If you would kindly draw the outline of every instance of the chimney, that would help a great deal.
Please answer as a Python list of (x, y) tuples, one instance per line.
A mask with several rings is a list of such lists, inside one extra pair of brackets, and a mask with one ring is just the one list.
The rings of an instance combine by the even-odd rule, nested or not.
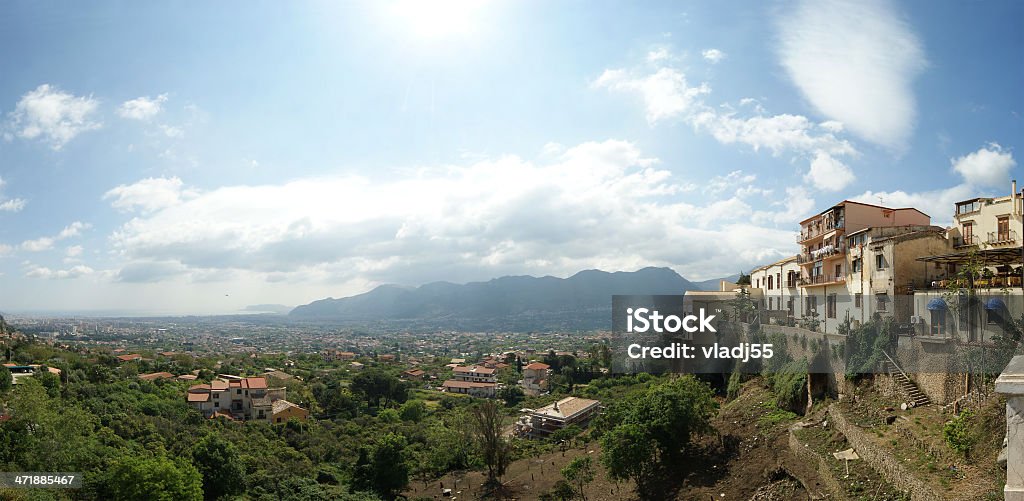
[(1015, 179), (1012, 180), (1011, 200), (1012, 208), (1012, 213), (1017, 216), (1018, 210), (1018, 204), (1016, 200), (1017, 193), (1017, 184)]

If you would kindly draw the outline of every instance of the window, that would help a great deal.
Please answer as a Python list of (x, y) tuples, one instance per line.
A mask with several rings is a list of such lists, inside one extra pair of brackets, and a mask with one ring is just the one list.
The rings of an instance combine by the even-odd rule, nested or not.
[(942, 309), (930, 310), (931, 321), (930, 324), (930, 333), (933, 335), (942, 335), (946, 321), (946, 311)]
[(772, 290), (773, 288), (773, 277), (769, 275), (767, 278), (767, 288), (768, 290)]
[(775, 281), (779, 289), (780, 288), (781, 290), (782, 286), (781, 273), (777, 273), (776, 275), (776, 279)]
[(962, 236), (964, 245), (973, 245), (973, 222), (964, 222), (962, 228)]
[(887, 293), (882, 293), (880, 294), (876, 294), (876, 310), (879, 312), (883, 312), (887, 311), (887, 307), (888, 299)]
[(214, 393), (213, 396), (214, 399), (219, 399), (220, 393), (218, 392), (216, 393)]
[(794, 315), (794, 300), (791, 298), (787, 300), (787, 309), (790, 316)]
[(861, 293), (856, 293), (854, 296), (854, 305), (857, 309), (862, 307), (862, 298), (863, 294)]
[(972, 201), (959, 203), (956, 206), (956, 214), (963, 214), (980, 210), (981, 203), (977, 200)]
[(760, 285), (760, 279), (759, 277), (756, 281), (755, 289), (756, 288), (760, 289), (758, 288), (762, 287)]
[(829, 294), (826, 299), (826, 313), (828, 318), (836, 318), (836, 310), (837, 294)]
[(278, 417), (277, 419), (276, 417), (276, 423), (280, 423), (282, 422), (282, 418)]
[(773, 308), (773, 299), (774, 298), (770, 297), (768, 299), (768, 310), (772, 310)]
[(215, 408), (219, 408), (220, 406), (220, 402), (218, 401), (213, 403)]
[(841, 264), (836, 264), (835, 267), (835, 273), (834, 277), (838, 280), (842, 277), (842, 268)]
[(1009, 216), (1001, 216), (997, 218), (997, 231), (998, 235), (997, 237), (999, 241), (1005, 241), (1009, 240)]
[(808, 313), (813, 312), (817, 312), (817, 296), (808, 296), (806, 300), (807, 308)]
[(878, 253), (875, 257), (875, 269), (882, 270), (886, 269), (887, 265), (884, 254)]
[(236, 392), (237, 395), (241, 395), (241, 389), (237, 389)]
[(987, 323), (990, 325), (998, 325), (1002, 323), (1002, 316), (1000, 311), (996, 309), (986, 309), (987, 313)]
[(856, 258), (852, 260), (852, 272), (856, 273), (861, 272), (862, 268), (862, 258)]

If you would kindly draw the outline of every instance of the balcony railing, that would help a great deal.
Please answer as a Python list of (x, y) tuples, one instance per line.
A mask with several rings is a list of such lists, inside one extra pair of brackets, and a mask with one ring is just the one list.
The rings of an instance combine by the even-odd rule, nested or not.
[(830, 245), (810, 252), (799, 253), (797, 257), (798, 264), (802, 264), (824, 259), (833, 256), (846, 254), (846, 244), (841, 244), (837, 246)]
[(800, 237), (801, 241), (811, 239), (837, 229), (842, 229), (845, 223), (841, 220), (835, 224), (816, 224), (803, 229), (801, 232)]
[(987, 236), (987, 244), (992, 245), (1002, 245), (1011, 244), (1017, 241), (1017, 235), (1015, 231), (1011, 230), (1005, 231), (989, 232)]
[(965, 237), (957, 237), (954, 241), (954, 247), (964, 247), (978, 244), (977, 239), (973, 235), (969, 235)]
[(815, 275), (808, 277), (800, 278), (800, 285), (804, 286), (829, 284), (836, 283), (845, 283), (845, 274), (834, 275), (824, 274), (819, 275)]

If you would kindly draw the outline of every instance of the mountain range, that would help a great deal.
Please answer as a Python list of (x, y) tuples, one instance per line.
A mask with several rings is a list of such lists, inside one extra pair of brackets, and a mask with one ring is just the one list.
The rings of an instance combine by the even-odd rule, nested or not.
[(366, 293), (339, 299), (327, 298), (294, 308), (289, 314), (291, 320), (339, 323), (365, 324), (460, 330), (579, 330), (606, 329), (610, 325), (611, 295), (643, 295), (678, 294), (703, 288), (687, 280), (671, 269), (649, 267), (633, 272), (608, 272), (597, 270), (582, 271), (568, 278), (521, 276), (507, 276), (486, 281), (462, 284), (435, 282), (416, 287), (382, 285)]

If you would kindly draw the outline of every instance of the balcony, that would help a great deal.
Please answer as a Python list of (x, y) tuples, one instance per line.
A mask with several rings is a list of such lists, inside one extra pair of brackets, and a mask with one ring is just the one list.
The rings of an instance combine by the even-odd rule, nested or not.
[(798, 254), (797, 259), (798, 264), (803, 264), (820, 260), (828, 259), (836, 256), (841, 257), (845, 255), (846, 249), (846, 244), (841, 244), (837, 246), (828, 245), (814, 251)]
[(986, 243), (993, 246), (997, 246), (1014, 244), (1017, 240), (1017, 235), (1015, 231), (1011, 230), (1006, 231), (992, 232), (988, 232)]
[(957, 248), (967, 247), (977, 245), (979, 239), (974, 237), (973, 235), (969, 235), (965, 237), (957, 237), (954, 241), (954, 247)]
[(834, 275), (823, 274), (819, 275), (815, 275), (808, 277), (800, 278), (800, 286), (813, 286), (845, 283), (845, 274)]

